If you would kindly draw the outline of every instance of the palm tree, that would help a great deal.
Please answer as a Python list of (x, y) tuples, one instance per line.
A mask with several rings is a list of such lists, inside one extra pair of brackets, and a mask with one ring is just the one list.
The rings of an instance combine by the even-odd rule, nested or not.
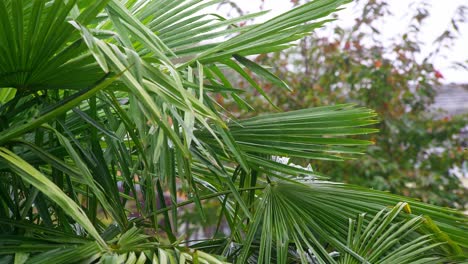
[[(263, 12), (227, 19), (210, 12), (221, 1), (183, 0), (65, 0), (0, 0), (0, 260), (7, 263), (223, 263), (296, 263), (434, 263), (464, 259), (468, 245), (466, 217), (457, 211), (425, 204), (409, 198), (328, 181), (325, 176), (308, 168), (292, 164), (295, 158), (337, 161), (356, 157), (371, 143), (361, 137), (376, 132), (371, 126), (378, 119), (372, 110), (350, 105), (331, 106), (258, 116), (245, 120), (237, 120), (216, 101), (216, 96), (231, 98), (242, 108), (250, 108), (238, 95), (243, 92), (232, 85), (226, 75), (233, 74), (249, 83), (268, 100), (255, 78), (264, 78), (280, 88), (288, 89), (287, 85), (264, 67), (250, 60), (248, 56), (284, 49), (328, 20), (324, 19), (348, 0), (315, 0), (262, 23), (243, 26), (237, 24), (265, 14)], [(191, 241), (178, 222), (186, 205), (193, 205), (192, 209), (202, 221), (215, 217), (217, 226), (215, 234), (198, 241)], [(214, 215), (207, 212), (208, 201), (217, 201), (218, 209)]]

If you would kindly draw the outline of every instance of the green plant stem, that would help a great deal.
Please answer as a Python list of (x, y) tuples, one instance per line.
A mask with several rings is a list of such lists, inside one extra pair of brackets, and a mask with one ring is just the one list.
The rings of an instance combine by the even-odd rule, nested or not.
[[(232, 191), (231, 190), (227, 190), (225, 191), (219, 192), (207, 195), (201, 196), (200, 196), (199, 200), (206, 200), (223, 195), (232, 193)], [(148, 216), (148, 217), (172, 210), (174, 207), (168, 207), (166, 208), (160, 209), (146, 216)], [(238, 190), (239, 192), (255, 190), (262, 190), (266, 187), (265, 186), (257, 187), (259, 186), (255, 187), (242, 188)], [(176, 203), (175, 208), (178, 208), (195, 202), (194, 199), (189, 199), (189, 200), (180, 203)], [(139, 221), (143, 219), (135, 219)]]

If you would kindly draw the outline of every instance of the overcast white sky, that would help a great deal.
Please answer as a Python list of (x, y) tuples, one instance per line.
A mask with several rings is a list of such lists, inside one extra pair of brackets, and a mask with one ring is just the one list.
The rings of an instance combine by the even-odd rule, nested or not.
[[(431, 5), (429, 9), (430, 16), (426, 21), (422, 30), (421, 39), (426, 45), (422, 52), (426, 54), (432, 50), (432, 43), (447, 27), (457, 7), (463, 4), (468, 6), (468, 0), (429, 0), (425, 1)], [(439, 57), (434, 63), (437, 68), (444, 76), (444, 82), (468, 83), (468, 72), (465, 70), (452, 68), (453, 61), (468, 60), (468, 24), (465, 23), (460, 29), (461, 35), (452, 49), (443, 51), (447, 58)], [(390, 38), (395, 37), (406, 31), (405, 27), (407, 27), (410, 17), (407, 12), (413, 12), (411, 4), (422, 2), (414, 0), (389, 0), (390, 8), (394, 16), (386, 20), (384, 25), (380, 28), (386, 38)], [(268, 15), (270, 17), (286, 11), (291, 8), (291, 4), (289, 0), (264, 0), (263, 6), (265, 10), (272, 10)], [(360, 13), (355, 7), (355, 4), (352, 3), (347, 5), (346, 9), (339, 12), (339, 21), (335, 21), (330, 23), (340, 23), (341, 26), (352, 25), (355, 18), (359, 17)], [(260, 10), (261, 0), (234, 0), (243, 10), (248, 10), (252, 12)]]

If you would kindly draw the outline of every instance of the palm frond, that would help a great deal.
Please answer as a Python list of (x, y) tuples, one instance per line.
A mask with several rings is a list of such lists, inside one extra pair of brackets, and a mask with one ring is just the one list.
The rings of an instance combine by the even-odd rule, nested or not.
[(0, 64), (0, 87), (12, 87), (22, 90), (59, 89), (80, 89), (91, 85), (104, 76), (105, 72), (100, 70), (99, 66), (90, 56), (78, 32), (68, 23), (69, 15), (77, 1), (55, 1), (51, 2), (44, 0), (37, 1), (9, 0), (0, 2), (0, 22), (2, 26), (0, 30), (1, 53)]
[(68, 214), (73, 218), (94, 237), (100, 246), (105, 249), (107, 248), (107, 244), (102, 239), (97, 231), (79, 205), (78, 205), (71, 199), (59, 188), (51, 181), (41, 173), (14, 153), (2, 147), (0, 149), (0, 157), (5, 160), (18, 175), (27, 182), (29, 183), (39, 190), (56, 203)]
[[(317, 159), (335, 161), (359, 157), (372, 142), (365, 140), (367, 134), (378, 132), (370, 126), (377, 122), (375, 113), (371, 110), (350, 105), (329, 106), (254, 117), (246, 120), (226, 119), (231, 114), (218, 105), (213, 95), (230, 96), (244, 109), (252, 108), (237, 95), (242, 92), (229, 81), (228, 73), (235, 72), (266, 98), (265, 92), (252, 74), (286, 90), (289, 86), (262, 65), (258, 64), (246, 56), (284, 49), (327, 21), (325, 17), (338, 9), (348, 0), (315, 0), (262, 23), (243, 26), (236, 25), (266, 14), (262, 12), (233, 18), (225, 18), (210, 11), (221, 1), (181, 0), (136, 1), (46, 0), (6, 0), (0, 2), (0, 247), (1, 261), (23, 263), (121, 262), (136, 263), (220, 263), (224, 261), (249, 262), (309, 262), (332, 263), (351, 260), (413, 261), (417, 263), (435, 259), (422, 257), (422, 252), (451, 261), (462, 257), (468, 247), (466, 217), (459, 212), (422, 203), (407, 198), (347, 185), (322, 181), (327, 177), (310, 168), (294, 165), (295, 160)], [(215, 234), (194, 243), (180, 222), (185, 206), (191, 207), (195, 218), (218, 223)], [(413, 213), (400, 214), (402, 204), (389, 211), (382, 209), (406, 201)], [(208, 214), (207, 206), (213, 199), (218, 207), (215, 213)], [(360, 216), (349, 225), (348, 220), (364, 213), (375, 216), (374, 221)], [(394, 227), (395, 234), (383, 230), (396, 221), (403, 225)], [(404, 234), (401, 239), (394, 240), (396, 234)], [(335, 257), (334, 250), (344, 258)]]
[[(251, 262), (260, 261), (270, 262), (276, 259), (282, 263), (291, 258), (298, 257), (300, 262), (307, 263), (314, 259), (320, 263), (338, 263), (331, 255), (334, 250), (343, 254), (343, 263), (374, 263), (385, 253), (385, 260), (414, 261), (428, 255), (426, 251), (431, 251), (431, 256), (438, 257), (448, 254), (454, 258), (464, 256), (460, 247), (466, 247), (464, 239), (459, 240), (456, 235), (465, 232), (468, 227), (464, 216), (459, 212), (447, 209), (442, 216), (439, 207), (428, 208), (426, 204), (414, 201), (408, 198), (393, 196), (387, 193), (367, 190), (347, 185), (324, 182), (315, 182), (305, 185), (279, 182), (266, 187), (258, 202), (254, 219), (249, 228), (246, 241), (240, 242), (243, 250), (236, 260), (242, 263), (252, 258), (252, 251), (259, 252)], [(418, 234), (411, 231), (425, 229), (424, 217), (414, 215), (422, 213), (452, 227), (459, 226), (454, 229), (450, 228), (442, 232), (448, 235), (445, 240), (435, 236), (431, 232)], [(414, 246), (419, 251), (402, 253), (392, 247), (399, 243), (408, 246)], [(347, 224), (348, 220), (363, 212), (377, 216), (370, 221), (360, 215), (357, 221), (352, 220), (349, 228)], [(402, 209), (411, 206), (413, 213), (399, 218), (395, 218)], [(384, 216), (385, 208), (393, 203), (401, 203)], [(297, 252), (297, 256), (292, 255), (287, 251), (291, 247)], [(331, 250), (322, 246), (325, 242), (331, 245)], [(391, 222), (395, 219), (404, 223)]]
[[(444, 242), (436, 242), (432, 234), (419, 234), (415, 232), (423, 225), (424, 217), (420, 216), (412, 218), (397, 219), (398, 215), (404, 210), (408, 211), (409, 204), (405, 203), (400, 203), (390, 210), (383, 209), (378, 213), (369, 221), (365, 221), (365, 214), (360, 214), (355, 221), (350, 218), (347, 242), (347, 246), (365, 259), (368, 263), (413, 263), (417, 261), (424, 263), (440, 262), (447, 261), (440, 258), (440, 253), (433, 249), (441, 246)], [(349, 254), (344, 254), (340, 259), (339, 263), (362, 263)]]

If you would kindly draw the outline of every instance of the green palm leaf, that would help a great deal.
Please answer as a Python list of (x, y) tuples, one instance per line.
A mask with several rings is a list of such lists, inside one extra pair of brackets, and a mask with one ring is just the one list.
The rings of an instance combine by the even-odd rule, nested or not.
[[(420, 216), (409, 219), (408, 218), (398, 219), (397, 217), (405, 208), (409, 208), (409, 204), (405, 203), (399, 203), (394, 208), (389, 211), (384, 209), (375, 215), (373, 219), (367, 222), (363, 214), (359, 215), (355, 221), (350, 219), (347, 246), (362, 256), (370, 263), (439, 263), (448, 260), (440, 259), (440, 252), (437, 252), (436, 248), (441, 246), (444, 242), (437, 242), (431, 234), (418, 234), (415, 231), (420, 229), (424, 224), (424, 217)], [(349, 254), (344, 254), (340, 259), (339, 263), (362, 263)]]
[(57, 89), (62, 88), (81, 89), (92, 84), (104, 76), (104, 72), (100, 70), (98, 65), (90, 56), (78, 32), (67, 22), (70, 13), (77, 1), (55, 1), (51, 3), (44, 0), (37, 1), (11, 0), (0, 2), (0, 13), (1, 21), (0, 34), (1, 38), (0, 51), (2, 55), (0, 59), (0, 87), (12, 87), (22, 90)]
[(103, 249), (107, 249), (107, 244), (102, 239), (97, 231), (80, 207), (52, 182), (41, 173), (29, 164), (7, 149), (3, 148), (0, 148), (0, 156), (10, 165), (12, 169), (26, 181), (35, 187), (59, 205), (66, 213), (75, 218), (78, 223), (90, 233)]
[[(82, 262), (105, 263), (221, 263), (225, 261), (244, 262), (310, 262), (331, 263), (356, 260), (409, 261), (416, 263), (436, 260), (422, 256), (427, 253), (444, 260), (462, 259), (468, 245), (466, 217), (455, 211), (418, 202), (407, 198), (347, 185), (323, 181), (327, 176), (292, 162), (315, 159), (336, 161), (360, 157), (370, 143), (365, 136), (378, 131), (370, 127), (378, 121), (372, 110), (350, 105), (330, 106), (259, 116), (239, 121), (217, 103), (213, 96), (230, 96), (244, 109), (252, 108), (237, 95), (243, 91), (233, 86), (228, 75), (233, 71), (265, 97), (262, 87), (250, 73), (286, 90), (289, 86), (263, 66), (245, 56), (281, 50), (326, 22), (325, 17), (338, 9), (347, 0), (315, 0), (262, 23), (240, 27), (235, 24), (261, 16), (263, 12), (227, 19), (211, 12), (221, 1), (182, 0), (132, 1), (108, 0), (104, 1), (8, 0), (0, 2), (0, 247), (1, 261), (23, 263), (63, 263)], [(216, 221), (215, 234), (194, 242), (182, 221), (189, 215), (183, 211), (190, 211), (190, 223)], [(382, 209), (406, 201), (414, 214), (399, 214), (402, 204), (387, 213)], [(375, 216), (374, 221), (360, 216), (349, 225), (348, 220), (364, 213)], [(392, 228), (401, 238), (383, 230), (396, 222), (403, 224)], [(216, 203), (215, 214), (210, 209), (210, 203)]]
[[(312, 257), (320, 263), (334, 263), (338, 261), (331, 257), (331, 251), (323, 247), (323, 241), (328, 242), (336, 250), (345, 254), (344, 261), (355, 261), (350, 263), (361, 263), (367, 261), (373, 263), (383, 254), (394, 254), (396, 258), (406, 256), (408, 261), (425, 255), (420, 253), (443, 244), (448, 244), (449, 248), (441, 248), (434, 252), (434, 256), (444, 255), (447, 249), (451, 257), (455, 257), (463, 254), (459, 247), (451, 239), (443, 240), (439, 238), (419, 235), (415, 243), (408, 242), (407, 246), (418, 243), (420, 251), (409, 254), (400, 254), (396, 251), (392, 253), (390, 245), (398, 243), (405, 243), (405, 236), (392, 237), (397, 231), (385, 233), (389, 237), (395, 240), (386, 239), (383, 234), (390, 223), (406, 204), (401, 204), (381, 220), (382, 208), (392, 202), (408, 201), (415, 214), (424, 212), (429, 217), (439, 217), (439, 210), (425, 210), (427, 205), (405, 198), (391, 195), (381, 192), (374, 192), (350, 186), (333, 183), (321, 182), (314, 182), (306, 185), (279, 183), (266, 187), (258, 204), (254, 222), (250, 227), (246, 241), (242, 243), (243, 250), (238, 260), (241, 264), (251, 258), (251, 251), (254, 246), (259, 247), (258, 261), (271, 262), (274, 258), (283, 263), (288, 259), (300, 258), (297, 260), (306, 264)], [(363, 232), (355, 235), (360, 242), (350, 242), (350, 236), (353, 236), (352, 229), (347, 226), (347, 220), (362, 212), (366, 212), (377, 215), (365, 231), (361, 226), (356, 227), (357, 232)], [(447, 235), (465, 232), (467, 225), (462, 214), (451, 210), (446, 210), (446, 216), (438, 219), (444, 223), (452, 222), (451, 227), (459, 225), (458, 228), (444, 230)], [(403, 233), (424, 226), (422, 217), (414, 215), (408, 215), (406, 219), (407, 225), (397, 232)], [(288, 251), (288, 246), (294, 248), (298, 256), (291, 255)], [(358, 221), (360, 226), (367, 222), (360, 217)], [(459, 240), (455, 242), (465, 247), (465, 241)], [(275, 242), (278, 248), (273, 253)], [(401, 224), (394, 224), (393, 228), (401, 226)], [(380, 247), (389, 247), (384, 251)], [(382, 223), (375, 227), (377, 221)], [(429, 246), (421, 246), (430, 242)], [(351, 227), (355, 224), (353, 220)], [(390, 259), (394, 257), (385, 256)]]

